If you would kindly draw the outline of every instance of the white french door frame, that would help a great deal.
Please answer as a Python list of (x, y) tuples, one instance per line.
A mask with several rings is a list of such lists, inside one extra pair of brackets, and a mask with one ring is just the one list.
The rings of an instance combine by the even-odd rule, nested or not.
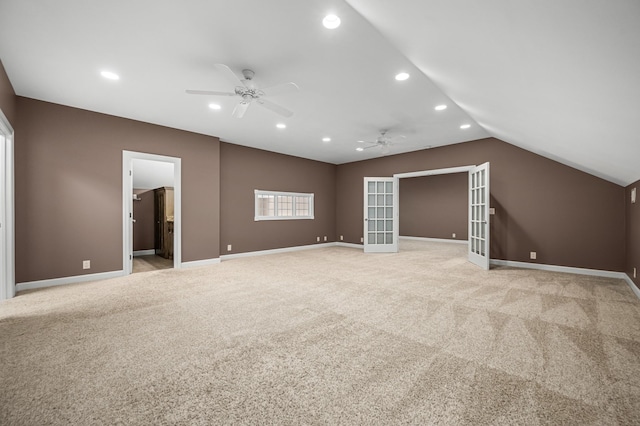
[(14, 184), (14, 131), (4, 113), (0, 109), (0, 301), (15, 297), (15, 239)]
[[(394, 219), (394, 223), (395, 241), (398, 241), (399, 235), (399, 180), (403, 178), (408, 178), (448, 174), (465, 172), (468, 173), (470, 186), (472, 181), (472, 173), (485, 166), (487, 170), (486, 195), (486, 217), (485, 229), (486, 235), (485, 256), (479, 259), (476, 253), (473, 253), (471, 244), (472, 240), (471, 229), (472, 231), (472, 222), (471, 209), (472, 199), (470, 194), (468, 202), (469, 208), (469, 214), (468, 221), (469, 225), (468, 246), (468, 257), (469, 261), (485, 269), (489, 269), (490, 252), (489, 237), (490, 228), (489, 227), (489, 202), (490, 198), (488, 173), (489, 163), (486, 163), (480, 166), (473, 165), (439, 169), (393, 174), (394, 184), (395, 209), (396, 215)], [(471, 192), (471, 187), (467, 191)]]
[(363, 236), (365, 253), (394, 253), (398, 252), (397, 227), (397, 207), (398, 203), (397, 192), (397, 181), (392, 177), (364, 177), (364, 221)]
[(132, 273), (133, 251), (133, 160), (137, 159), (171, 163), (174, 165), (174, 266), (175, 269), (181, 268), (182, 263), (181, 256), (181, 158), (123, 150), (123, 166), (122, 171), (123, 193), (123, 274), (128, 275)]

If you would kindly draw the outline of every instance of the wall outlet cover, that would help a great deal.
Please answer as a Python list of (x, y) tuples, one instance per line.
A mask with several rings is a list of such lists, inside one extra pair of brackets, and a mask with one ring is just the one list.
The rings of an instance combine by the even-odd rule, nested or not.
[(495, 215), (495, 208), (491, 208), (490, 206), (489, 210), (489, 214), (491, 215)]
[(360, 239), (361, 244), (362, 243), (364, 242), (364, 238), (362, 236)]
[(324, 236), (324, 240), (326, 243), (327, 239), (327, 236)]
[(635, 203), (636, 201), (636, 188), (633, 188), (631, 191), (631, 203)]
[(232, 245), (230, 244), (228, 244), (227, 249), (227, 251), (232, 251)]
[(90, 260), (84, 260), (83, 263), (83, 269), (90, 269)]
[(532, 252), (534, 251), (530, 252), (530, 259), (534, 259), (533, 260), (537, 259), (537, 252)]
[(317, 242), (320, 242), (320, 238), (318, 235), (317, 240)]
[(340, 241), (343, 241), (343, 235), (340, 235)]
[(456, 233), (452, 233), (452, 238), (456, 238)]

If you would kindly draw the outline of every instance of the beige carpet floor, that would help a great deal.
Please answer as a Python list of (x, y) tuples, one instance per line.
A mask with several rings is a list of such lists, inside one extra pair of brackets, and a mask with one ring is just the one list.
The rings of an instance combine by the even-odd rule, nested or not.
[(154, 271), (157, 270), (173, 268), (173, 259), (166, 259), (161, 256), (157, 255), (146, 255), (142, 256), (134, 256), (132, 264), (132, 271), (133, 273)]
[(527, 425), (550, 424), (589, 425), (627, 425), (640, 423), (640, 302), (622, 280), (506, 268), (483, 271), (465, 261), (463, 245), (405, 241), (399, 254), (365, 254), (355, 249), (335, 247), (227, 261), (210, 267), (148, 272), (110, 280), (30, 291), (0, 305), (0, 425), (41, 425), (306, 424)]

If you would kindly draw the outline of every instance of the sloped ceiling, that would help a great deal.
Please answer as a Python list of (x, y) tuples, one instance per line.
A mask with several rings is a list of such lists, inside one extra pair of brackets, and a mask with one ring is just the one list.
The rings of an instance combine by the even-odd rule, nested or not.
[[(358, 140), (373, 141), (381, 129), (389, 129), (389, 136), (406, 135), (390, 149), (392, 154), (493, 136), (625, 186), (640, 178), (640, 143), (634, 123), (640, 118), (640, 3), (636, 0), (593, 1), (423, 0), (351, 0), (345, 1), (295, 0), (208, 0), (152, 0), (98, 2), (82, 0), (1, 0), (0, 5), (0, 58), (18, 95), (220, 137), (229, 142), (337, 164), (385, 155), (377, 147), (357, 153)], [(253, 104), (242, 120), (231, 117), (237, 98), (188, 95), (184, 89), (233, 90), (214, 64), (226, 63), (238, 76), (245, 67), (256, 72), (255, 81), (261, 88), (293, 80), (301, 89), (298, 93), (277, 95), (270, 99), (295, 112), (289, 119)], [(320, 24), (327, 12), (339, 15), (343, 25), (330, 31)], [(108, 82), (99, 76), (102, 70), (116, 71), (122, 79)], [(393, 78), (401, 70), (412, 75), (401, 83)], [(212, 101), (222, 106), (217, 112), (207, 108)], [(435, 105), (447, 104), (447, 110), (435, 111)], [(276, 123), (286, 123), (287, 129), (276, 129)]]

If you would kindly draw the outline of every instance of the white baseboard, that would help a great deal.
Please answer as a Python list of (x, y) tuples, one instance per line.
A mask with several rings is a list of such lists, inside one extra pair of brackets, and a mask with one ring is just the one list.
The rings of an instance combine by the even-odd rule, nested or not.
[(182, 262), (181, 265), (182, 268), (188, 268), (206, 266), (217, 264), (219, 264), (221, 260), (220, 258), (214, 258), (210, 259), (206, 259), (194, 261)]
[(636, 285), (632, 279), (625, 273), (624, 276), (624, 278), (627, 283), (636, 296), (640, 299), (640, 290)]
[(19, 283), (16, 284), (16, 292), (33, 289), (34, 289), (77, 283), (109, 279), (124, 276), (124, 270), (118, 270), (120, 271), (115, 271), (82, 275), (35, 281)]
[(336, 242), (332, 242), (328, 243), (322, 243), (302, 246), (298, 246), (282, 248), (265, 250), (248, 252), (231, 254), (221, 255), (220, 258), (222, 261), (245, 257), (249, 257), (266, 255), (289, 252), (323, 248), (336, 246)]
[(567, 273), (613, 278), (623, 279), (627, 275), (622, 272), (608, 271), (574, 267), (570, 267), (554, 265), (532, 263), (526, 262), (501, 260), (497, 259), (491, 259), (489, 264), (499, 266), (505, 266), (521, 268), (542, 270), (546, 271)]
[(430, 242), (438, 242), (451, 243), (464, 244), (468, 244), (468, 240), (447, 239), (431, 238), (423, 237), (403, 236), (399, 236), (398, 239), (411, 240)]
[(133, 254), (134, 257), (141, 256), (155, 255), (155, 249), (151, 249), (147, 250), (142, 250), (134, 251)]

